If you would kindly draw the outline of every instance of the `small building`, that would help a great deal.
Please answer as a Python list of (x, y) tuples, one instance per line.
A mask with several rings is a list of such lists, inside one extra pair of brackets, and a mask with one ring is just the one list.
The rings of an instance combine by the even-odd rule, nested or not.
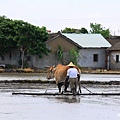
[(19, 66), (19, 62), (20, 56), (21, 55), (19, 50), (17, 49), (19, 48), (14, 48), (10, 49), (6, 54), (0, 56), (0, 65), (4, 65), (4, 66), (9, 68), (9, 67), (13, 66), (14, 67)]
[[(71, 49), (78, 50), (83, 47), (81, 47), (81, 46), (70, 39), (63, 35), (59, 32), (56, 34), (51, 34), (51, 35), (46, 43), (47, 47), (52, 51), (47, 55), (44, 55), (43, 58), (36, 60), (34, 56), (33, 65), (33, 66), (37, 66), (35, 67), (40, 66), (38, 67), (43, 68), (47, 66), (56, 65), (60, 63), (62, 64), (66, 64), (65, 65), (69, 63), (70, 61), (70, 56), (69, 54)], [(58, 49), (61, 49), (61, 51), (59, 51), (64, 53), (61, 53), (63, 58), (60, 61), (60, 57), (59, 59), (56, 53), (60, 50)]]
[(80, 52), (80, 56), (78, 60), (78, 65), (82, 66), (80, 67), (95, 68), (105, 68), (106, 66), (106, 57), (105, 50), (112, 45), (100, 34), (62, 34), (73, 41), (82, 47), (79, 51)]
[[(51, 65), (57, 65), (58, 63), (67, 64), (70, 62), (70, 55), (69, 55), (71, 50), (73, 49), (75, 50), (79, 50), (79, 56), (77, 62), (78, 65), (85, 68), (104, 68), (102, 69), (106, 68), (106, 55), (105, 50), (110, 47), (111, 47), (111, 44), (99, 34), (65, 34), (58, 32), (58, 34), (52, 34), (53, 37), (49, 37), (51, 38), (47, 41), (46, 40), (46, 44), (51, 51), (48, 56), (45, 56), (37, 62), (33, 62), (37, 65), (41, 65), (41, 67), (45, 67), (46, 65), (50, 66)], [(63, 51), (63, 61), (58, 60), (56, 56), (56, 53), (58, 49), (58, 46), (61, 46), (61, 48)]]
[(106, 40), (108, 40), (108, 41), (112, 46), (106, 49), (107, 57), (107, 69), (110, 70), (120, 70), (120, 36), (116, 36), (112, 37)]
[[(52, 51), (47, 55), (43, 55), (43, 58), (40, 59), (37, 55), (28, 55), (26, 59), (28, 63), (28, 66), (34, 68), (44, 68), (47, 66), (56, 65), (60, 63), (67, 65), (71, 60), (70, 59), (70, 51), (73, 50), (77, 51), (79, 52), (79, 56), (77, 60), (77, 64), (82, 67), (89, 68), (105, 68), (106, 66), (106, 55), (105, 50), (110, 47), (111, 47), (111, 44), (99, 34), (64, 34), (59, 32), (57, 33), (51, 33), (49, 34), (49, 38), (46, 42), (47, 47)], [(14, 49), (10, 51), (2, 57), (0, 59), (0, 63), (3, 64), (9, 64), (13, 66), (18, 66), (19, 64), (18, 62), (20, 58), (20, 52), (18, 49)], [(59, 58), (57, 58), (61, 56), (57, 56), (57, 52), (61, 52), (62, 56), (61, 55), (62, 59)]]

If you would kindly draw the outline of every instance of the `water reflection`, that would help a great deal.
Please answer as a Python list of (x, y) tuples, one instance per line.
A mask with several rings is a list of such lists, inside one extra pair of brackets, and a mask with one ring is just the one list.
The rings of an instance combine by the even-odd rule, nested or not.
[(80, 103), (80, 96), (64, 96), (60, 95), (62, 96), (56, 96), (55, 98), (53, 97), (48, 97), (46, 98), (51, 99), (55, 101), (57, 100), (57, 102), (61, 103), (65, 102), (63, 103)]

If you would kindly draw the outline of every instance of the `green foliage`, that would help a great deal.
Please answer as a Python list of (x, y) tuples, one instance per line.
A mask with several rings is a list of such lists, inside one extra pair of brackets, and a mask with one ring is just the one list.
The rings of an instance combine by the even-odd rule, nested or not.
[(76, 34), (84, 33), (82, 34), (88, 33), (87, 29), (83, 28), (79, 29), (72, 28), (68, 28), (66, 27), (63, 31), (62, 29), (62, 33), (78, 33)]
[(58, 46), (58, 50), (56, 52), (57, 59), (63, 61), (63, 50), (61, 46), (59, 44)]
[(77, 60), (79, 55), (79, 51), (77, 50), (71, 49), (70, 52), (70, 61), (74, 63), (76, 66), (77, 64)]
[[(104, 26), (103, 28), (101, 24), (97, 24), (95, 23), (96, 24), (90, 23), (90, 27), (91, 27), (90, 33), (94, 33), (92, 34), (96, 33), (100, 34), (105, 38), (109, 38), (111, 36), (110, 31), (109, 29), (105, 29)], [(88, 30), (85, 28), (78, 29), (72, 28), (70, 28), (66, 27), (65, 29), (60, 32), (65, 33), (74, 33), (81, 34), (79, 33), (86, 34), (88, 33)]]
[(0, 18), (0, 46), (1, 50), (0, 51), (0, 55), (4, 54), (8, 51), (9, 51), (11, 47), (16, 47), (20, 48), (22, 54), (22, 56), (24, 60), (24, 56), (28, 54), (37, 55), (41, 58), (43, 54), (48, 54), (49, 51), (46, 46), (45, 42), (48, 38), (48, 34), (46, 29), (45, 27), (39, 28), (41, 27), (37, 27), (21, 20), (13, 20), (9, 19), (4, 16), (3, 16), (1, 17)]
[(15, 44), (14, 40), (13, 42), (13, 37), (15, 36), (16, 32), (15, 33), (14, 28), (13, 21), (9, 19), (8, 20), (5, 16), (1, 16), (3, 17), (0, 17), (0, 55), (2, 55), (9, 51), (10, 47), (14, 46)]
[(12, 65), (10, 64), (6, 64), (6, 68), (11, 69), (12, 67)]
[(108, 38), (112, 35), (110, 35), (110, 30), (108, 29), (103, 28), (101, 24), (98, 24), (94, 23), (96, 24), (90, 23), (91, 30), (89, 31), (92, 33), (96, 33), (101, 34), (104, 38)]
[(22, 48), (27, 51), (26, 52), (31, 54), (38, 55), (41, 59), (42, 55), (43, 54), (47, 54), (49, 50), (46, 47), (45, 42), (48, 38), (48, 34), (46, 28), (44, 27), (40, 28), (32, 25), (28, 23), (21, 20), (14, 20), (14, 21), (9, 19), (4, 16), (2, 17), (0, 17), (0, 41), (1, 51), (0, 51), (1, 53), (5, 53), (11, 46), (18, 46), (19, 48), (23, 47)]
[[(22, 63), (22, 59), (21, 58), (18, 59), (18, 65), (19, 65), (19, 67), (21, 67), (21, 68), (27, 68), (30, 67), (28, 66), (28, 63), (26, 58), (24, 59), (23, 63)], [(23, 67), (21, 67), (22, 65)], [(23, 65), (22, 64), (23, 64)]]
[(86, 34), (88, 33), (87, 29), (85, 28), (81, 28), (80, 31), (81, 33)]
[(63, 31), (62, 29), (62, 33), (76, 33), (76, 29), (72, 28), (68, 28), (66, 27)]
[(40, 28), (32, 25), (26, 22), (22, 21), (15, 21), (18, 26), (15, 27), (17, 28), (15, 28), (18, 33), (18, 35), (16, 37), (15, 41), (17, 41), (17, 46), (23, 49), (21, 50), (24, 50), (25, 54), (28, 53), (34, 55), (38, 55), (39, 57), (40, 58), (41, 58), (43, 54), (47, 54), (49, 51), (46, 47), (45, 41), (48, 39), (48, 35), (47, 31), (45, 27)]

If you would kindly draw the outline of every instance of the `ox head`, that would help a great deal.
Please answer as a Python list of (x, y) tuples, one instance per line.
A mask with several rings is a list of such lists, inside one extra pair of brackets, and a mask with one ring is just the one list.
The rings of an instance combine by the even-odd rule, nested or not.
[(55, 66), (48, 66), (50, 67), (46, 67), (48, 68), (47, 73), (47, 77), (45, 78), (49, 79), (53, 79), (54, 77), (55, 70)]

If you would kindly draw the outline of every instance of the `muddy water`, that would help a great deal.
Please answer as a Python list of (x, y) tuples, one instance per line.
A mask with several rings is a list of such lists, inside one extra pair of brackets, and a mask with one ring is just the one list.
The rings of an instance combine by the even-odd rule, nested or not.
[[(97, 120), (120, 120), (120, 96), (61, 96), (37, 96), (17, 95), (12, 95), (13, 92), (38, 92), (44, 93), (47, 89), (47, 92), (52, 92), (54, 93), (58, 91), (56, 85), (52, 85), (48, 86), (48, 84), (40, 85), (42, 84), (28, 84), (24, 83), (20, 84), (16, 83), (13, 84), (1, 83), (0, 90), (0, 120)], [(88, 89), (94, 93), (95, 92), (100, 92), (98, 93), (105, 92), (114, 92), (112, 93), (120, 92), (120, 86), (118, 85), (103, 85), (105, 86), (97, 85), (83, 85)], [(0, 75), (0, 79), (3, 80), (17, 80), (30, 79), (28, 80), (41, 79), (45, 80), (45, 73), (44, 75), (36, 74), (37, 75), (30, 74), (28, 75), (24, 74), (21, 76), (20, 74), (16, 75), (13, 74), (12, 76), (10, 75)], [(90, 75), (87, 77), (83, 75), (83, 76), (80, 78), (85, 80), (89, 78), (92, 80), (97, 76), (92, 76)], [(119, 77), (117, 76), (108, 76), (108, 79), (109, 78), (113, 80), (119, 79)], [(98, 75), (97, 79), (101, 80), (102, 78), (107, 79), (107, 77)], [(82, 92), (84, 93), (88, 93), (87, 89), (82, 88)]]
[(0, 80), (46, 80), (46, 73), (1, 73), (0, 76)]
[[(24, 89), (19, 88), (18, 84), (18, 88), (15, 89), (7, 87), (3, 89), (2, 87), (0, 90), (0, 120), (97, 120), (120, 120), (120, 106), (119, 108), (120, 102), (120, 96), (61, 96), (37, 96), (17, 95), (12, 95), (13, 92), (39, 92), (44, 93), (47, 87), (47, 92), (53, 92), (53, 93), (57, 92), (57, 90), (56, 86), (54, 86), (50, 85), (48, 90), (47, 85), (41, 86), (39, 88), (29, 89), (29, 87)], [(98, 86), (94, 85), (96, 86), (86, 86), (87, 88), (93, 92), (120, 92), (120, 86)], [(82, 92), (88, 92), (83, 88), (82, 87)]]
[[(11, 74), (5, 73), (0, 73), (0, 80), (46, 80), (46, 73), (9, 73)], [(90, 81), (88, 80), (93, 81), (120, 81), (120, 75), (116, 75), (104, 74), (82, 74), (81, 76), (81, 80), (84, 81), (84, 80), (87, 81), (87, 80)]]

